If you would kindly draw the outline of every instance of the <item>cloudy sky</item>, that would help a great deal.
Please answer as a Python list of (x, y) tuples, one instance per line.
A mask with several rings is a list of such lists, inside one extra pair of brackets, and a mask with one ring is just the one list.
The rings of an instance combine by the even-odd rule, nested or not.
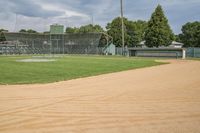
[[(44, 31), (49, 30), (49, 25), (54, 23), (58, 23), (67, 26), (78, 26), (92, 23), (92, 15), (95, 24), (99, 24), (104, 27), (106, 26), (107, 22), (109, 22), (114, 18), (120, 15), (120, 4), (119, 0), (0, 0), (0, 28), (8, 29), (10, 31), (17, 31), (20, 29), (25, 28), (23, 29), (31, 28), (38, 31)], [(155, 8), (158, 4), (162, 5), (166, 15), (172, 28), (175, 33), (181, 33), (181, 26), (187, 22), (192, 21), (200, 21), (200, 0), (124, 0), (124, 6), (125, 10), (124, 12), (125, 16), (131, 20), (136, 20), (140, 19), (145, 20), (149, 20), (150, 17)]]

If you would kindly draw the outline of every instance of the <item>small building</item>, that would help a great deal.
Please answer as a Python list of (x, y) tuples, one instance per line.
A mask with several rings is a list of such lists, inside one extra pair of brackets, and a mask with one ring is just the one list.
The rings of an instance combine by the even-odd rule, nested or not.
[(138, 47), (146, 48), (147, 46), (145, 44), (146, 41), (143, 41), (139, 43)]
[(116, 46), (112, 43), (107, 46), (105, 48), (103, 52), (105, 53), (103, 54), (110, 55), (115, 55), (116, 50)]
[(184, 44), (179, 42), (173, 41), (171, 45), (169, 45), (169, 47), (174, 48), (182, 48)]

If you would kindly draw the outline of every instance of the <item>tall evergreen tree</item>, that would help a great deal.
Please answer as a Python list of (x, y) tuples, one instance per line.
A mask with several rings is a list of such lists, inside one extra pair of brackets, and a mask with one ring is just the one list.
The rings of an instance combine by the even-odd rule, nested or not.
[(172, 43), (174, 36), (172, 31), (168, 23), (168, 21), (164, 14), (163, 10), (161, 6), (162, 5), (158, 5), (151, 17), (151, 19), (149, 20), (147, 29), (145, 33), (145, 38), (146, 42), (145, 42), (148, 47), (155, 47), (164, 46), (168, 46)]

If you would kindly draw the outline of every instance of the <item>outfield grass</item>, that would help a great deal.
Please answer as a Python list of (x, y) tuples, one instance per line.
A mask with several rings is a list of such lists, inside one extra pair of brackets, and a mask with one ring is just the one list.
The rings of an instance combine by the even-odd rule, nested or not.
[(0, 56), (0, 84), (19, 84), (42, 83), (47, 83), (68, 80), (83, 77), (85, 77), (120, 71), (126, 70), (146, 67), (163, 64), (164, 63), (157, 62), (152, 59), (132, 58), (115, 57), (93, 56), (67, 56), (60, 58), (54, 58), (57, 60), (54, 62), (27, 63), (21, 62), (16, 62), (16, 60), (24, 59), (29, 58), (33, 58), (30, 56)]

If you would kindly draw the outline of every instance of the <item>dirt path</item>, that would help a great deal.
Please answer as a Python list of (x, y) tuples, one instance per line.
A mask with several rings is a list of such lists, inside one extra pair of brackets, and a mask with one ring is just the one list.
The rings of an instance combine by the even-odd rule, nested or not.
[(144, 133), (200, 133), (200, 61), (177, 61), (173, 60), (171, 64), (159, 66), (104, 75), (56, 83), (41, 85), (26, 85), (0, 86), (0, 132), (5, 133), (71, 133), (75, 132), (86, 133)]

